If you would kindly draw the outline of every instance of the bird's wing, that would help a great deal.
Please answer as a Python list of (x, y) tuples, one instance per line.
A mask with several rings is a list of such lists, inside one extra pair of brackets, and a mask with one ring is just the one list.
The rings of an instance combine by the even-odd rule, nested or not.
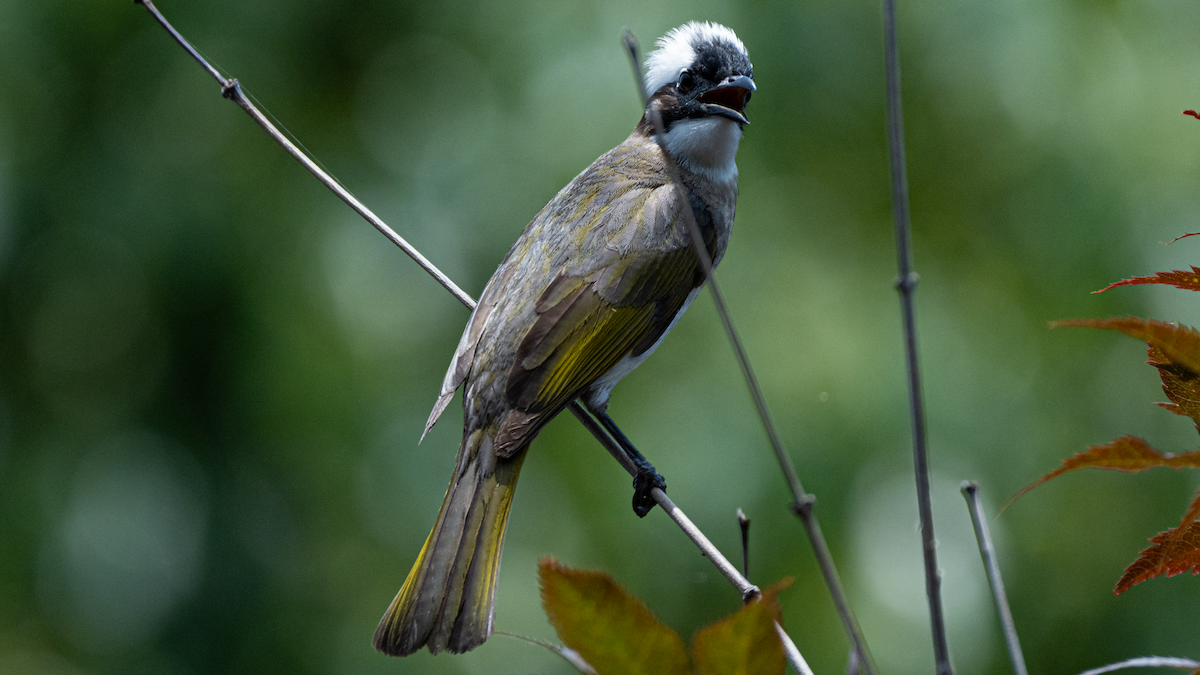
[(703, 281), (694, 252), (686, 237), (680, 236), (681, 203), (677, 189), (670, 185), (628, 188), (619, 199), (630, 208), (608, 210), (622, 212), (617, 224), (599, 223), (589, 232), (604, 239), (582, 259), (569, 262), (539, 297), (535, 306), (536, 318), (520, 342), (507, 381), (506, 396), (512, 408), (502, 423), (495, 446), (498, 454), (519, 449), (554, 415), (628, 355), (637, 356), (651, 347), (666, 332), (691, 291)]
[[(670, 229), (677, 215), (668, 191), (654, 189), (664, 186), (662, 158), (655, 143), (625, 143), (605, 154), (572, 181), (542, 209), (516, 241), (483, 292), (461, 338), (422, 436), (428, 433), (475, 366), (477, 348), (484, 333), (503, 334), (509, 322), (528, 321), (524, 298), (513, 298), (514, 289), (544, 288), (560, 274), (584, 277), (600, 263), (633, 250), (634, 245), (646, 246), (635, 237), (670, 240)], [(505, 308), (497, 315), (495, 309), (503, 304)], [(491, 324), (496, 316), (500, 327)], [(579, 255), (589, 251), (597, 255)]]
[(471, 368), (479, 339), (488, 323), (496, 306), (495, 296), (502, 292), (515, 272), (516, 267), (504, 265), (490, 281), (472, 313), (444, 379), (439, 396), (431, 412), (421, 437), (422, 440), (439, 418), (452, 399), (455, 392), (465, 379)]

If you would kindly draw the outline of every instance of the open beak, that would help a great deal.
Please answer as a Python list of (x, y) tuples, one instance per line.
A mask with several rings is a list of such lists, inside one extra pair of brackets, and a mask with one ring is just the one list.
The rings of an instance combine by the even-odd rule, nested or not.
[(720, 115), (743, 125), (750, 124), (744, 113), (744, 109), (756, 87), (752, 79), (745, 76), (732, 76), (697, 98), (706, 113), (710, 115)]

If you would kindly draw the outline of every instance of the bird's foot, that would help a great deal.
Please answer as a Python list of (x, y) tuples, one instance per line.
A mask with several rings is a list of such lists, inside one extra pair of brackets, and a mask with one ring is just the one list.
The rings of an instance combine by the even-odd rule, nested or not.
[(659, 488), (665, 492), (666, 488), (665, 478), (651, 467), (647, 469), (641, 469), (633, 479), (634, 494), (632, 500), (633, 510), (639, 518), (645, 517), (652, 509), (656, 503), (652, 493), (653, 488)]

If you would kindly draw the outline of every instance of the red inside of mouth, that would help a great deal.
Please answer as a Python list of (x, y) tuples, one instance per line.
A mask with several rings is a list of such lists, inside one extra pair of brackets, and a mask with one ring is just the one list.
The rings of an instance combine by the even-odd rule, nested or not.
[(700, 102), (716, 104), (736, 111), (740, 113), (744, 111), (745, 106), (749, 99), (751, 92), (740, 87), (728, 87), (718, 88), (708, 92), (699, 97)]

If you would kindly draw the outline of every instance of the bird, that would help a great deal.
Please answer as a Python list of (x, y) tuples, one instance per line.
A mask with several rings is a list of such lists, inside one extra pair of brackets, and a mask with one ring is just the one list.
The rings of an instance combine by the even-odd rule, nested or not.
[[(482, 644), (492, 633), (497, 582), (502, 546), (515, 486), (531, 442), (545, 424), (577, 398), (632, 450), (606, 413), (612, 387), (652, 354), (699, 293), (707, 278), (691, 239), (692, 217), (714, 266), (723, 258), (733, 225), (738, 191), (737, 151), (747, 120), (744, 109), (756, 87), (747, 50), (732, 30), (717, 23), (692, 21), (666, 33), (647, 56), (644, 85), (649, 104), (662, 118), (645, 113), (627, 139), (579, 173), (532, 219), (489, 280), (465, 328), (425, 428), (427, 434), (460, 387), (463, 391), (464, 430), (454, 472), (434, 525), (409, 574), (379, 624), (372, 641), (377, 651), (401, 657), (418, 651), (464, 653)], [(649, 491), (666, 483), (643, 459), (635, 479), (634, 510), (641, 517), (654, 506)]]

